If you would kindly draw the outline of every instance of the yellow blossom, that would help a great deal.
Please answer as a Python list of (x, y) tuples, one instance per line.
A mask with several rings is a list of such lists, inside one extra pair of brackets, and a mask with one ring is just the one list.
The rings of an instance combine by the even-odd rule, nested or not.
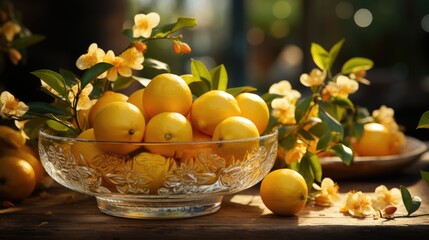
[[(84, 89), (80, 92), (77, 103), (76, 110), (86, 110), (92, 107), (96, 101), (97, 100), (91, 100), (88, 95), (92, 92), (93, 88), (92, 84), (87, 84)], [(69, 93), (68, 97), (70, 102), (74, 103), (80, 88), (80, 81), (78, 84), (74, 85)]]
[(158, 25), (160, 21), (160, 17), (157, 13), (153, 12), (150, 13), (146, 15), (144, 14), (139, 14), (135, 15), (134, 20), (133, 33), (133, 37), (140, 37), (149, 38), (152, 32), (152, 29)]
[(359, 70), (355, 72), (350, 73), (349, 76), (350, 78), (355, 80), (361, 83), (368, 85), (370, 85), (370, 81), (366, 79), (365, 78), (366, 74), (366, 70), (364, 69), (360, 69), (362, 70)]
[(307, 146), (306, 145), (303, 141), (299, 140), (298, 139), (293, 147), (293, 148), (287, 150), (284, 159), (285, 163), (290, 164), (294, 162), (300, 162), (307, 150)]
[(7, 41), (10, 42), (12, 41), (15, 35), (21, 31), (21, 27), (17, 24), (11, 21), (7, 21), (0, 29), (0, 33), (2, 33), (4, 34)]
[(313, 184), (313, 188), (314, 188), (320, 192), (315, 196), (315, 204), (319, 206), (330, 206), (335, 202), (339, 200), (339, 186), (332, 179), (328, 178), (324, 178), (322, 181), (320, 186), (314, 183)]
[(351, 191), (347, 193), (346, 199), (343, 205), (340, 210), (340, 212), (344, 213), (348, 213), (353, 216), (356, 217), (364, 217), (373, 215), (375, 211), (374, 210), (372, 206), (372, 204), (371, 197), (365, 194), (360, 191)]
[(354, 93), (358, 90), (359, 86), (357, 82), (343, 75), (339, 75), (341, 76), (338, 76), (335, 82), (331, 81), (328, 84), (324, 89), (323, 92), (324, 98), (326, 98), (326, 96), (334, 96), (344, 98), (348, 98), (348, 95)]
[(276, 83), (272, 84), (269, 89), (269, 93), (274, 94), (282, 95), (292, 103), (294, 103), (301, 97), (301, 93), (293, 89), (289, 81), (285, 80), (283, 80)]
[(118, 77), (118, 73), (124, 76), (131, 76), (131, 69), (128, 67), (124, 66), (124, 59), (121, 57), (115, 56), (114, 52), (111, 50), (109, 50), (103, 59), (103, 61), (109, 63), (113, 65), (113, 67), (108, 70), (107, 73), (107, 79), (110, 81), (116, 81)]
[(124, 60), (123, 65), (129, 67), (130, 69), (139, 70), (143, 69), (143, 64), (144, 58), (143, 53), (134, 47), (130, 47), (132, 48), (129, 48), (120, 55), (123, 59)]
[(311, 87), (315, 87), (319, 86), (323, 84), (326, 77), (326, 71), (323, 71), (323, 72), (318, 69), (315, 68), (308, 74), (305, 73), (300, 76), (300, 81), (304, 86)]
[(401, 204), (402, 200), (401, 191), (397, 188), (393, 188), (389, 190), (383, 185), (379, 185), (375, 190), (375, 195), (372, 200), (372, 204), (375, 209), (380, 210), (381, 210), (391, 205), (398, 206)]
[(13, 116), (16, 117), (22, 117), (29, 109), (29, 107), (24, 103), (15, 98), (10, 92), (6, 91), (5, 91), (1, 93), (0, 98), (0, 116), (5, 117)]
[(277, 98), (275, 99), (271, 102), (272, 110), (272, 115), (277, 118), (280, 123), (287, 124), (294, 124), (296, 123), (295, 116), (295, 110), (296, 106), (290, 102), (290, 100), (285, 97), (281, 98)]
[(25, 124), (30, 120), (26, 120), (18, 121), (20, 120), (15, 120), (14, 122), (16, 127), (18, 128), (22, 136), (26, 139), (30, 139), (30, 137), (25, 133), (24, 128)]
[[(98, 46), (96, 43), (92, 43), (89, 47), (87, 53), (80, 56), (76, 62), (76, 65), (78, 69), (83, 70), (88, 69), (97, 64), (98, 63), (102, 62), (103, 59), (105, 55), (104, 49), (98, 48)], [(104, 78), (106, 74), (102, 74), (102, 75), (97, 78)]]

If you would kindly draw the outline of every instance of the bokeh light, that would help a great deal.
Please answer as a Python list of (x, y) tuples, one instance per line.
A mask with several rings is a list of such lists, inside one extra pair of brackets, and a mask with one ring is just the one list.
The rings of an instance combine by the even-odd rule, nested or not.
[(372, 13), (367, 9), (362, 8), (362, 9), (357, 10), (355, 14), (354, 15), (354, 20), (357, 26), (358, 25), (360, 27), (367, 27), (372, 23), (373, 19)]

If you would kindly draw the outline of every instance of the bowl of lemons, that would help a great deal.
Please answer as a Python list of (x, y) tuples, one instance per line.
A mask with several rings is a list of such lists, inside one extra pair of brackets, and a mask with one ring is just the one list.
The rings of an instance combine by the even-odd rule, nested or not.
[(220, 209), (223, 197), (246, 189), (258, 183), (272, 170), (277, 154), (277, 132), (264, 133), (268, 123), (269, 113), (266, 103), (255, 93), (243, 92), (235, 95), (219, 90), (211, 90), (195, 97), (182, 77), (168, 73), (153, 78), (145, 88), (137, 90), (128, 96), (115, 92), (105, 92), (89, 110), (75, 124), (85, 125), (85, 129), (74, 136), (67, 135), (48, 127), (40, 128), (38, 141), (40, 159), (47, 173), (60, 184), (75, 191), (95, 196), (100, 211), (117, 217), (148, 219), (193, 217), (213, 213)]

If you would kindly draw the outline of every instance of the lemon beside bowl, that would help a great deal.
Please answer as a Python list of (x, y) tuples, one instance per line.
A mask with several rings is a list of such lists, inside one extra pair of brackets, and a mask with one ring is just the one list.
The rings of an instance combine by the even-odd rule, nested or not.
[[(271, 170), (275, 161), (277, 153), (277, 132), (258, 137), (233, 140), (190, 142), (161, 143), (110, 142), (60, 136), (50, 129), (42, 128), (39, 134), (39, 153), (41, 161), (47, 173), (56, 181), (69, 189), (89, 195), (95, 196), (99, 210), (107, 214), (120, 217), (145, 219), (182, 218), (192, 217), (214, 213), (220, 209), (223, 197), (249, 188), (261, 181)], [(112, 154), (97, 150), (99, 144), (122, 145), (133, 145), (137, 150), (125, 155)], [(251, 146), (246, 153), (237, 158), (228, 159), (232, 154), (223, 155), (219, 148), (224, 145), (238, 145)], [(167, 157), (149, 152), (153, 147), (179, 149), (174, 157)], [(76, 153), (76, 148), (87, 150)]]

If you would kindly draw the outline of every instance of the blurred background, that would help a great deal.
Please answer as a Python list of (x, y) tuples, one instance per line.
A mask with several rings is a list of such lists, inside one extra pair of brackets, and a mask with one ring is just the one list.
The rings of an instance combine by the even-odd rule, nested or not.
[[(315, 67), (310, 54), (310, 46), (312, 42), (318, 43), (328, 50), (343, 37), (345, 41), (334, 68), (336, 74), (344, 62), (353, 57), (364, 57), (372, 59), (376, 65), (366, 74), (372, 85), (360, 85), (359, 91), (350, 97), (356, 104), (367, 108), (371, 111), (385, 105), (394, 109), (397, 122), (405, 128), (405, 134), (429, 141), (429, 130), (416, 128), (421, 114), (429, 109), (429, 0), (402, 1), (384, 0), (178, 0), (105, 0), (89, 1), (85, 0), (63, 1), (59, 4), (57, 0), (15, 0), (11, 1), (22, 14), (22, 22), (34, 33), (45, 35), (45, 40), (27, 49), (27, 62), (14, 66), (7, 66), (0, 76), (1, 84), (23, 101), (44, 100), (44, 95), (36, 90), (41, 82), (29, 73), (34, 70), (47, 68), (53, 70), (64, 68), (79, 73), (74, 63), (78, 57), (86, 52), (90, 44), (95, 42), (103, 49), (119, 52), (125, 48), (128, 41), (120, 34), (123, 28), (132, 25), (133, 16), (137, 13), (158, 12), (161, 17), (161, 24), (172, 23), (180, 16), (196, 18), (199, 24), (193, 29), (183, 31), (184, 39), (192, 48), (192, 54), (180, 56), (173, 54), (170, 41), (150, 45), (145, 57), (156, 55), (156, 59), (169, 63), (173, 73), (180, 74), (188, 73), (191, 57), (202, 61), (211, 68), (223, 63), (228, 71), (230, 87), (248, 85), (258, 88), (259, 93), (267, 92), (270, 85), (281, 80), (289, 80), (294, 88), (305, 93), (299, 81), (300, 73), (308, 73)], [(139, 75), (149, 78), (160, 72), (145, 68)]]

